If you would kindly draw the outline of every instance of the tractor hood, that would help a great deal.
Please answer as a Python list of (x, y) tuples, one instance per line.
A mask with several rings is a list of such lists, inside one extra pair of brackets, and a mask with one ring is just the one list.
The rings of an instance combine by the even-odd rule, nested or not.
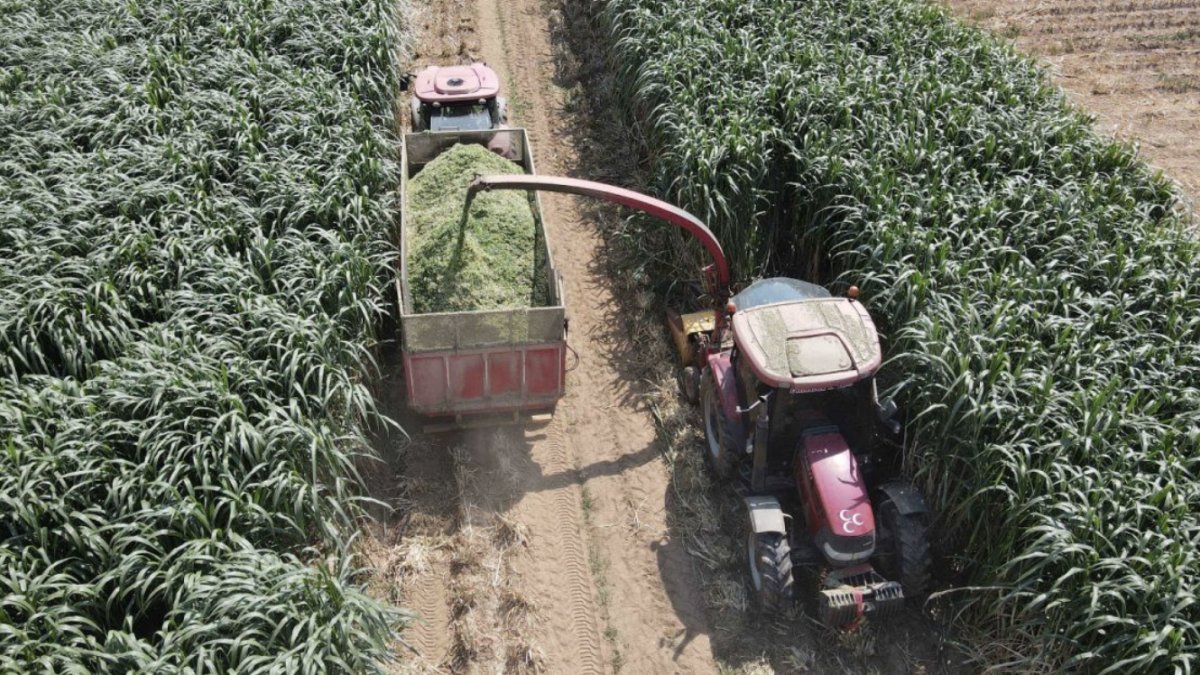
[(757, 377), (764, 383), (776, 388), (786, 388), (795, 393), (819, 391), (848, 386), (875, 373), (883, 362), (875, 325), (862, 303), (844, 298), (827, 297), (782, 302), (758, 306), (734, 313), (732, 325), (736, 345)]
[(493, 98), (498, 95), (500, 87), (498, 75), (490, 68), (482, 64), (473, 64), (468, 66), (449, 66), (445, 67), (433, 66), (426, 68), (417, 75), (414, 87), (414, 94), (423, 102), (435, 102), (449, 103)]

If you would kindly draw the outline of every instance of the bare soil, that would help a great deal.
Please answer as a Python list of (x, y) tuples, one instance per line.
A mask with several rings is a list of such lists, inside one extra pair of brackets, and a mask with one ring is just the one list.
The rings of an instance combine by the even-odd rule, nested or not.
[[(396, 513), (372, 529), (364, 547), (371, 561), (373, 590), (416, 611), (422, 619), (409, 628), (397, 648), (401, 671), (456, 672), (715, 672), (704, 622), (704, 606), (693, 577), (691, 559), (671, 540), (662, 503), (670, 482), (659, 455), (652, 418), (639, 408), (629, 386), (637, 379), (620, 367), (632, 345), (613, 340), (609, 326), (616, 303), (606, 274), (594, 266), (600, 241), (595, 224), (574, 198), (547, 194), (542, 199), (556, 264), (563, 274), (571, 327), (570, 343), (580, 356), (552, 422), (545, 427), (511, 427), (427, 436), (380, 438), (379, 445), (390, 466), (365, 468), (376, 495), (396, 508)], [(539, 174), (570, 174), (577, 161), (563, 126), (563, 90), (555, 84), (554, 52), (544, 6), (532, 0), (432, 0), (414, 5), (418, 36), (411, 71), (432, 64), (488, 62), (504, 81), (513, 124), (529, 130)], [(393, 355), (387, 355), (379, 398), (386, 414), (403, 421), (402, 384)], [(512, 607), (521, 608), (520, 621), (512, 621)]]
[(1200, 191), (1200, 0), (1152, 0), (1140, 2), (1117, 0), (946, 0), (946, 4), (958, 14), (1012, 40), (1019, 50), (1038, 57), (1048, 66), (1055, 83), (1062, 87), (1072, 101), (1095, 116), (1100, 130), (1125, 141), (1138, 143), (1145, 158), (1179, 184), (1192, 204)]
[[(396, 672), (703, 673), (719, 672), (913, 673), (962, 672), (940, 625), (916, 609), (894, 625), (841, 633), (820, 627), (799, 608), (782, 616), (758, 617), (748, 608), (736, 496), (711, 482), (699, 459), (696, 413), (681, 405), (669, 386), (669, 358), (653, 301), (631, 284), (608, 237), (620, 224), (621, 214), (605, 205), (547, 193), (542, 198), (555, 263), (564, 276), (571, 345), (579, 356), (568, 376), (568, 391), (549, 424), (434, 435), (379, 433), (376, 446), (385, 460), (361, 467), (372, 495), (382, 503), (362, 542), (371, 592), (413, 610), (421, 617), (396, 641)], [(603, 107), (611, 75), (595, 52), (586, 5), (576, 0), (423, 0), (413, 3), (418, 36), (411, 71), (433, 64), (488, 62), (505, 82), (512, 124), (529, 130), (538, 173), (581, 177), (637, 187), (637, 140)], [(421, 427), (403, 407), (403, 381), (394, 347), (380, 355), (382, 374), (376, 397), (383, 411), (411, 431)]]

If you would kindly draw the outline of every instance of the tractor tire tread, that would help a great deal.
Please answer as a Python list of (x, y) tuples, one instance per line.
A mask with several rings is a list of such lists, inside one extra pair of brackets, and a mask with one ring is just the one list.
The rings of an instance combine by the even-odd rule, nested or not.
[(756, 555), (762, 588), (758, 590), (758, 601), (763, 611), (774, 612), (782, 610), (794, 597), (792, 564), (790, 548), (785, 535), (776, 533), (756, 535)]
[[(737, 470), (737, 461), (732, 449), (726, 446), (720, 456), (714, 460), (714, 464), (720, 464), (717, 468), (718, 473), (724, 478), (728, 478), (734, 476)], [(722, 417), (721, 424), (722, 439), (729, 439), (733, 437), (733, 431), (730, 429), (731, 423)]]
[(414, 96), (410, 101), (410, 124), (413, 133), (418, 133), (425, 130), (423, 121), (420, 110), (421, 108), (419, 101)]
[(906, 597), (912, 599), (921, 599), (928, 595), (932, 579), (931, 571), (932, 560), (925, 519), (921, 514), (901, 514), (895, 504), (888, 500), (884, 506), (895, 545), (897, 573)]

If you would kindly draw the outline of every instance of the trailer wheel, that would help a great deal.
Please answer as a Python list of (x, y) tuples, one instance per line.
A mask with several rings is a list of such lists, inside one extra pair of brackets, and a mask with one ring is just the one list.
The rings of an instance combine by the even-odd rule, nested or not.
[(424, 131), (425, 127), (421, 109), (422, 107), (420, 100), (415, 96), (410, 97), (410, 121), (413, 133)]
[(765, 612), (776, 612), (783, 609), (794, 598), (792, 566), (790, 546), (785, 534), (772, 532), (764, 533), (756, 533), (751, 529), (747, 541), (747, 553), (753, 599), (758, 608)]
[(928, 595), (931, 584), (932, 559), (928, 540), (926, 516), (921, 513), (904, 514), (886, 494), (880, 494), (876, 507), (881, 525), (877, 566), (885, 577), (900, 582), (906, 598), (919, 600)]
[(714, 378), (709, 370), (705, 369), (701, 375), (700, 398), (704, 423), (705, 447), (705, 462), (720, 479), (727, 479), (734, 474), (738, 458), (734, 453), (730, 423), (722, 409)]

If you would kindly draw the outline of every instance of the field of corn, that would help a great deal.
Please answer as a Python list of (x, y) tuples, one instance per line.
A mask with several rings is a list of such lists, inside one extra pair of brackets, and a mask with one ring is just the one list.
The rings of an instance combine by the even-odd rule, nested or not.
[[(599, 30), (608, 36), (623, 106), (643, 139), (655, 190), (699, 215), (718, 233), (741, 280), (777, 273), (858, 284), (885, 336), (885, 378), (907, 413), (908, 467), (939, 512), (939, 539), (950, 559), (953, 609), (974, 624), (980, 664), (1011, 672), (1064, 668), (1076, 672), (1190, 672), (1200, 665), (1200, 610), (1195, 594), (1200, 575), (1200, 357), (1200, 249), (1185, 233), (1168, 185), (1145, 169), (1131, 150), (1098, 137), (1087, 117), (1070, 108), (1032, 63), (932, 6), (910, 0), (605, 0)], [(645, 278), (664, 292), (696, 263), (663, 259), (680, 244), (657, 228), (633, 224), (627, 244), (646, 253)]]
[(354, 458), (367, 450), (362, 431), (374, 408), (364, 380), (393, 252), (388, 243), (395, 207), (394, 59), (403, 42), (391, 0), (0, 0), (0, 491), (0, 672), (366, 672), (387, 652), (392, 628), (406, 616), (359, 591), (351, 545), (358, 512)]

